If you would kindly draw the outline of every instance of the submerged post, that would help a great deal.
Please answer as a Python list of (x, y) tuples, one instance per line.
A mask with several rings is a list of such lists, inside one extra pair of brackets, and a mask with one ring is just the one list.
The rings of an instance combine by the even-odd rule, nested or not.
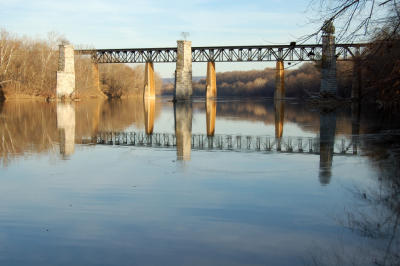
[(146, 98), (150, 98), (148, 97), (154, 98), (155, 96), (155, 86), (154, 71), (154, 67), (153, 62), (146, 62), (145, 67), (145, 76), (144, 93), (144, 97)]
[(71, 97), (75, 89), (75, 80), (74, 57), (74, 49), (72, 45), (67, 44), (59, 45), (59, 59), (57, 75), (57, 79), (56, 92), (57, 98), (66, 97)]
[(275, 87), (274, 98), (275, 100), (284, 99), (285, 97), (284, 77), (284, 65), (283, 60), (278, 60), (276, 63), (276, 74)]
[(211, 61), (208, 61), (207, 64), (207, 69), (206, 88), (206, 98), (215, 98), (217, 95), (216, 76), (215, 66), (215, 62)]
[(335, 34), (335, 28), (332, 21), (326, 21), (322, 29), (323, 34), (322, 35), (322, 66), (320, 94), (327, 95), (336, 96), (337, 92), (336, 68), (335, 39), (334, 32)]
[(191, 45), (191, 41), (177, 40), (177, 56), (175, 76), (175, 89), (174, 100), (186, 100), (191, 98), (192, 94), (192, 58)]

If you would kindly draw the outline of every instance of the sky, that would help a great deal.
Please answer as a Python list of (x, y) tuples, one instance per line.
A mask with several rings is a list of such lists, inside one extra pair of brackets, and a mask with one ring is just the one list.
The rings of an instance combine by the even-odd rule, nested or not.
[[(223, 0), (148, 0), (144, 1), (134, 0), (127, 1), (123, 0), (106, 1), (102, 0), (69, 0), (65, 1), (53, 0), (0, 0), (0, 27), (19, 36), (25, 35), (34, 38), (45, 38), (48, 32), (55, 32), (64, 36), (76, 47), (105, 48), (135, 48), (158, 47), (176, 47), (176, 40), (182, 39), (181, 32), (189, 32), (187, 39), (192, 41), (192, 46), (247, 45), (287, 44), (299, 38), (316, 30), (320, 25), (309, 22), (314, 18), (309, 6), (311, 0), (253, 0), (249, 1)], [(218, 72), (222, 71), (260, 69), (270, 66), (266, 63), (221, 63), (216, 66)], [(165, 77), (171, 77), (174, 70), (174, 64), (164, 64), (155, 65), (155, 70)], [(193, 76), (203, 76), (206, 71), (206, 64), (193, 63)]]

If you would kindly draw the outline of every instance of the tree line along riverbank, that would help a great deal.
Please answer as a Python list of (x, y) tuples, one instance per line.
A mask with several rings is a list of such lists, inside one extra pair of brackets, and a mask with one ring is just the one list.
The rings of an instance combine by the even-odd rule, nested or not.
[[(56, 72), (58, 68), (58, 44), (66, 41), (61, 37), (53, 33), (48, 34), (47, 39), (34, 39), (26, 37), (21, 37), (9, 32), (4, 29), (0, 29), (0, 99), (27, 98), (43, 98), (50, 99), (55, 97), (56, 79)], [(122, 98), (142, 95), (144, 83), (144, 66), (138, 66), (133, 68), (123, 64), (99, 65), (100, 79), (100, 91), (94, 86), (92, 76), (92, 68), (90, 58), (86, 56), (75, 56), (76, 89), (74, 94), (76, 98)], [(162, 80), (156, 72), (155, 74), (155, 80), (157, 91), (161, 91)]]
[[(64, 41), (62, 37), (51, 33), (44, 39), (33, 39), (26, 37), (21, 37), (2, 29), (0, 33), (0, 98), (4, 99), (21, 98), (55, 98), (56, 74), (58, 66), (58, 44)], [(400, 102), (400, 36), (384, 27), (375, 34), (367, 51), (359, 60), (362, 86), (361, 96), (362, 100), (377, 102), (390, 106), (398, 106)], [(91, 62), (89, 57), (81, 56), (75, 56), (76, 80), (76, 90), (74, 94), (79, 98), (120, 98), (142, 95), (144, 84), (144, 66), (137, 66), (133, 68), (124, 64), (100, 64), (100, 92), (93, 83)], [(275, 72), (273, 68), (267, 68), (263, 70), (239, 71), (217, 73), (217, 80), (218, 96), (273, 97), (275, 85)], [(296, 69), (286, 66), (285, 75), (286, 97), (305, 98), (319, 91), (320, 83), (320, 61), (312, 63), (305, 63)], [(353, 84), (353, 62), (338, 62), (337, 72), (338, 84), (338, 95), (347, 98), (351, 96), (351, 88)], [(166, 95), (173, 95), (174, 83), (168, 83), (162, 86), (162, 79), (155, 73), (156, 92)], [(193, 82), (194, 96), (200, 96), (205, 95), (205, 78)]]

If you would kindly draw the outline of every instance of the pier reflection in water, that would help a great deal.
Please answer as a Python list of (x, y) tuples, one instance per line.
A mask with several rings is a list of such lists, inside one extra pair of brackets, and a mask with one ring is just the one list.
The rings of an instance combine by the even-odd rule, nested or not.
[[(355, 184), (361, 192), (365, 183), (369, 184), (385, 171), (386, 164), (377, 167), (369, 154), (383, 151), (369, 144), (360, 133), (369, 133), (370, 122), (355, 104), (335, 110), (308, 109), (304, 103), (264, 100), (250, 101), (215, 100), (171, 103), (167, 100), (142, 99), (95, 101), (71, 103), (36, 103), (4, 102), (0, 117), (1, 157), (0, 188), (3, 199), (0, 203), (0, 233), (7, 243), (7, 250), (2, 249), (0, 259), (6, 265), (98, 265), (107, 260), (119, 265), (129, 265), (134, 261), (140, 264), (182, 264), (182, 256), (188, 261), (211, 265), (261, 265), (270, 263), (276, 265), (301, 265), (315, 245), (326, 247), (333, 245), (334, 239), (343, 238), (345, 249), (353, 251), (361, 240), (331, 218), (347, 216), (343, 211), (351, 203), (357, 203), (348, 188)], [(81, 249), (83, 254), (96, 254), (96, 256), (71, 256), (75, 249)], [(60, 163), (57, 149), (58, 145), (63, 158), (69, 158)], [(176, 163), (176, 159), (185, 162), (185, 171)], [(21, 259), (20, 250), (29, 250)]]
[(280, 151), (281, 149), (281, 144), (283, 132), (284, 122), (284, 101), (279, 99), (278, 99), (274, 101), (275, 125), (275, 136), (277, 144), (277, 150)]
[(74, 103), (68, 102), (57, 102), (57, 127), (59, 132), (60, 152), (63, 156), (63, 158), (66, 158), (74, 153), (75, 145), (75, 108)]
[(190, 160), (191, 156), (191, 150), (192, 142), (191, 144), (192, 136), (192, 101), (185, 101), (183, 102), (178, 102), (174, 103), (175, 130), (176, 142), (177, 155), (177, 159), (185, 161)]
[(211, 136), (210, 137), (214, 136), (215, 132), (216, 113), (217, 111), (217, 103), (215, 99), (211, 99), (207, 98), (206, 101), (206, 122), (207, 136)]
[(146, 97), (148, 98), (144, 98), (144, 111), (145, 119), (144, 117), (145, 125), (145, 130), (146, 134), (151, 135), (153, 132), (154, 127), (155, 109), (155, 98), (151, 97)]
[(331, 172), (335, 141), (336, 121), (336, 112), (331, 110), (322, 110), (320, 114), (320, 143), (319, 147), (320, 151), (320, 172), (319, 176), (321, 184), (325, 185), (330, 183), (331, 176)]

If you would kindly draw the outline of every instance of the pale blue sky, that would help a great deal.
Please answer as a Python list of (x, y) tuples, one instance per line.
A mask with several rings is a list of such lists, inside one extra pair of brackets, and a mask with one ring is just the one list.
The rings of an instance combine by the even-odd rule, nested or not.
[[(192, 41), (192, 46), (224, 45), (285, 44), (315, 30), (319, 25), (309, 23), (314, 14), (307, 8), (309, 0), (286, 1), (282, 0), (254, 0), (250, 1), (220, 0), (173, 0), (169, 1), (153, 0), (142, 1), (134, 0), (127, 1), (123, 0), (106, 1), (102, 0), (68, 0), (64, 1), (48, 0), (0, 0), (0, 26), (11, 32), (32, 37), (45, 37), (46, 33), (52, 31), (62, 34), (73, 44), (99, 48), (176, 47), (176, 40), (181, 39), (181, 31), (190, 32), (188, 39)], [(269, 65), (265, 63), (237, 63), (235, 64), (217, 64), (217, 71), (256, 69), (261, 69)], [(174, 69), (172, 64), (156, 64), (156, 71), (160, 72), (164, 77), (170, 77)], [(205, 64), (193, 64), (193, 75), (205, 75)]]

